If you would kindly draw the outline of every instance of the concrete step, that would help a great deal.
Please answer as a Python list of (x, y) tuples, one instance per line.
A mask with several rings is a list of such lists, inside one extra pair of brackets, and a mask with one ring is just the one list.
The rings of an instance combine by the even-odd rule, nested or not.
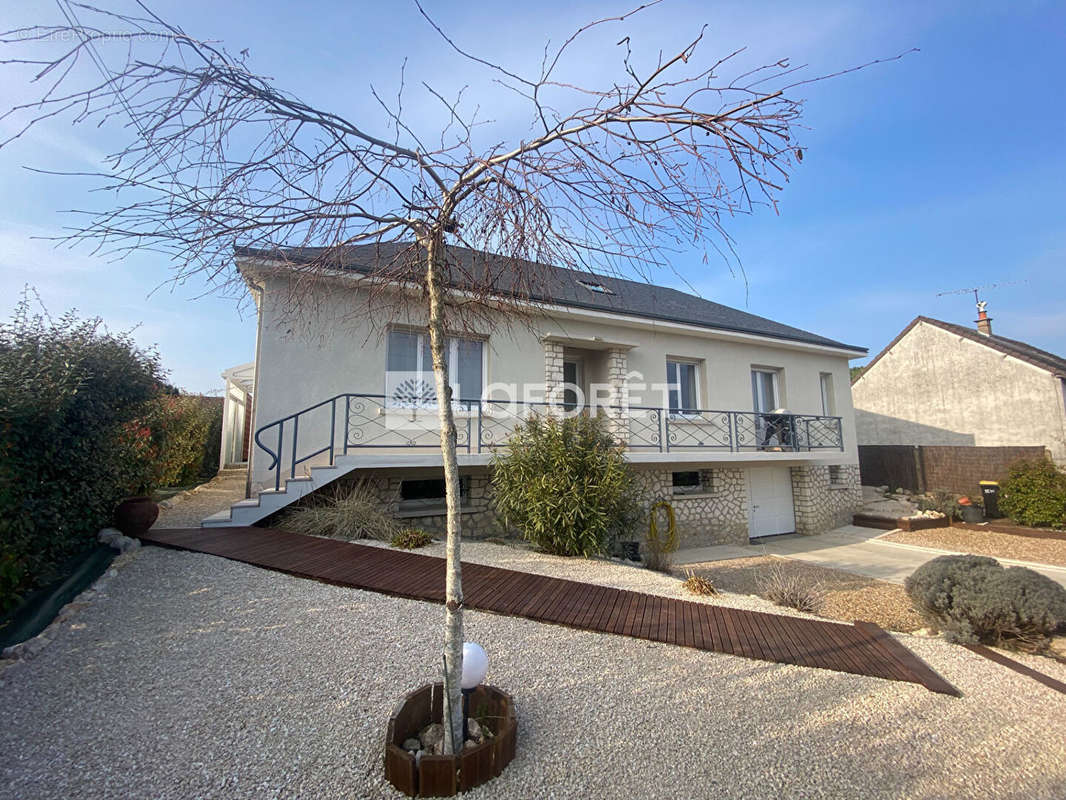
[(223, 510), (201, 520), (201, 527), (227, 527), (232, 525), (231, 518), (231, 510)]
[(263, 519), (301, 498), (327, 485), (355, 468), (355, 463), (344, 463), (352, 460), (339, 457), (333, 465), (326, 465), (311, 467), (309, 475), (302, 475), (284, 480), (281, 489), (267, 489), (260, 492), (254, 497), (234, 503), (228, 511), (213, 515), (203, 520), (201, 524), (206, 527), (241, 526), (250, 525)]

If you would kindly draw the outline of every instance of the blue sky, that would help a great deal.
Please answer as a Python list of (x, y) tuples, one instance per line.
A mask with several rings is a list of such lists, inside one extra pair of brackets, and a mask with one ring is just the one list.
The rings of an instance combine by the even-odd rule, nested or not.
[[(732, 277), (721, 262), (702, 263), (701, 255), (680, 256), (674, 267), (702, 296), (877, 351), (917, 314), (968, 324), (974, 319), (973, 295), (936, 296), (940, 291), (996, 283), (1012, 284), (984, 292), (996, 332), (1066, 355), (1066, 152), (1066, 104), (1062, 103), (1065, 4), (1048, 2), (750, 3), (666, 2), (624, 29), (644, 52), (675, 48), (702, 23), (710, 25), (706, 56), (745, 46), (752, 64), (788, 57), (819, 75), (919, 47), (904, 59), (796, 90), (805, 100), (804, 160), (782, 195), (777, 215), (769, 209), (728, 222), (747, 277)], [(74, 306), (85, 315), (100, 315), (114, 329), (137, 325), (137, 340), (158, 346), (173, 382), (192, 391), (217, 391), (220, 370), (253, 358), (255, 318), (230, 299), (208, 295), (197, 280), (174, 287), (164, 258), (145, 252), (114, 263), (32, 238), (57, 234), (72, 221), (61, 210), (104, 208), (109, 199), (78, 180), (29, 173), (22, 166), (87, 170), (125, 138), (121, 131), (51, 123), (0, 152), (0, 295), (7, 316), (23, 284), (35, 285), (52, 314)], [(504, 136), (525, 128), (514, 107), (485, 85), (485, 75), (451, 56), (408, 3), (316, 3), (168, 0), (151, 6), (198, 37), (222, 40), (232, 52), (249, 47), (252, 67), (304, 99), (373, 127), (378, 119), (368, 86), (394, 94), (400, 65), (406, 55), (408, 86), (424, 78), (446, 91), (468, 83)], [(629, 9), (620, 3), (448, 3), (426, 0), (426, 6), (461, 44), (520, 68), (537, 62), (544, 40), (558, 41), (584, 21)], [(564, 72), (589, 80), (614, 75), (616, 30), (576, 53)], [(57, 20), (55, 6), (5, 11), (5, 25)], [(405, 103), (416, 121), (434, 122), (426, 97), (411, 90)], [(8, 73), (0, 76), (0, 96), (23, 97), (27, 90)], [(664, 272), (661, 282), (682, 287), (680, 278)]]

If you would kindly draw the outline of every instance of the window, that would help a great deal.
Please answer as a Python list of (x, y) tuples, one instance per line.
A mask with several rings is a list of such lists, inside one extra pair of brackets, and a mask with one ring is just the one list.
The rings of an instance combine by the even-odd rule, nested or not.
[(587, 289), (596, 293), (611, 295), (616, 294), (613, 291), (601, 284), (592, 281), (577, 279), (576, 282)]
[[(386, 372), (386, 393), (390, 401), (402, 405), (436, 405), (435, 383), (428, 335), (420, 332), (396, 329), (389, 331), (388, 338)], [(448, 372), (453, 391), (453, 397), (458, 400), (480, 400), (483, 386), (483, 341), (467, 338), (449, 337), (447, 341)]]
[[(415, 510), (423, 508), (438, 508), (445, 505), (445, 481), (441, 479), (415, 479), (401, 481), (400, 488), (400, 510)], [(465, 504), (469, 497), (469, 476), (462, 476), (460, 480), (460, 505)]]
[(824, 372), (820, 374), (820, 385), (822, 405), (822, 412), (823, 416), (830, 416), (835, 415), (835, 398), (833, 388), (833, 374)]
[(831, 485), (842, 485), (845, 481), (842, 465), (829, 465), (829, 481)]
[(703, 479), (701, 472), (697, 471), (672, 472), (673, 494), (690, 494), (708, 491), (709, 487)]
[(691, 362), (673, 361), (667, 361), (668, 404), (670, 413), (675, 413), (695, 412), (698, 408), (697, 381), (696, 364)]
[(753, 369), (751, 373), (752, 378), (753, 400), (754, 411), (761, 413), (768, 413), (778, 407), (778, 374), (776, 370)]

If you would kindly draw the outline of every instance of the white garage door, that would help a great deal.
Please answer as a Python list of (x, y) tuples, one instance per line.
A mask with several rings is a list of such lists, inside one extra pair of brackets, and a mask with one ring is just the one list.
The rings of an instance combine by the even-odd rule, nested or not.
[(786, 467), (749, 468), (748, 478), (750, 506), (749, 527), (751, 538), (795, 532), (795, 519), (790, 469)]

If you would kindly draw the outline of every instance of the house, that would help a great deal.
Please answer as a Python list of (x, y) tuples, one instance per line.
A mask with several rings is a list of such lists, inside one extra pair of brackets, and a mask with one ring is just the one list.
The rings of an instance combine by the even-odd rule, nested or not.
[[(862, 357), (867, 351), (669, 288), (550, 266), (526, 264), (536, 277), (517, 317), (490, 308), (449, 339), (448, 355), (457, 422), (464, 535), (487, 535), (497, 526), (490, 504), (492, 458), (521, 420), (533, 414), (603, 411), (635, 470), (644, 500), (671, 499), (684, 544), (747, 543), (751, 537), (820, 531), (847, 522), (861, 501), (856, 439), (849, 383), (849, 359)], [(254, 370), (254, 433), (248, 469), (254, 496), (203, 522), (205, 526), (249, 525), (334, 480), (363, 481), (395, 516), (427, 530), (443, 530), (443, 473), (423, 302), (405, 302), (402, 282), (370, 283), (409, 249), (395, 244), (349, 247), (303, 295), (297, 312), (292, 312), (292, 289), (307, 276), (303, 266), (323, 255), (318, 249), (238, 250), (237, 265), (258, 306), (258, 336)], [(448, 279), (459, 292), (472, 273), (491, 276), (498, 296), (518, 296), (502, 257), (452, 246)]]
[(852, 387), (860, 445), (1040, 446), (1048, 448), (1057, 463), (1066, 463), (1066, 359), (1019, 341), (993, 334), (985, 303), (979, 303), (975, 328), (918, 316), (870, 362)]

